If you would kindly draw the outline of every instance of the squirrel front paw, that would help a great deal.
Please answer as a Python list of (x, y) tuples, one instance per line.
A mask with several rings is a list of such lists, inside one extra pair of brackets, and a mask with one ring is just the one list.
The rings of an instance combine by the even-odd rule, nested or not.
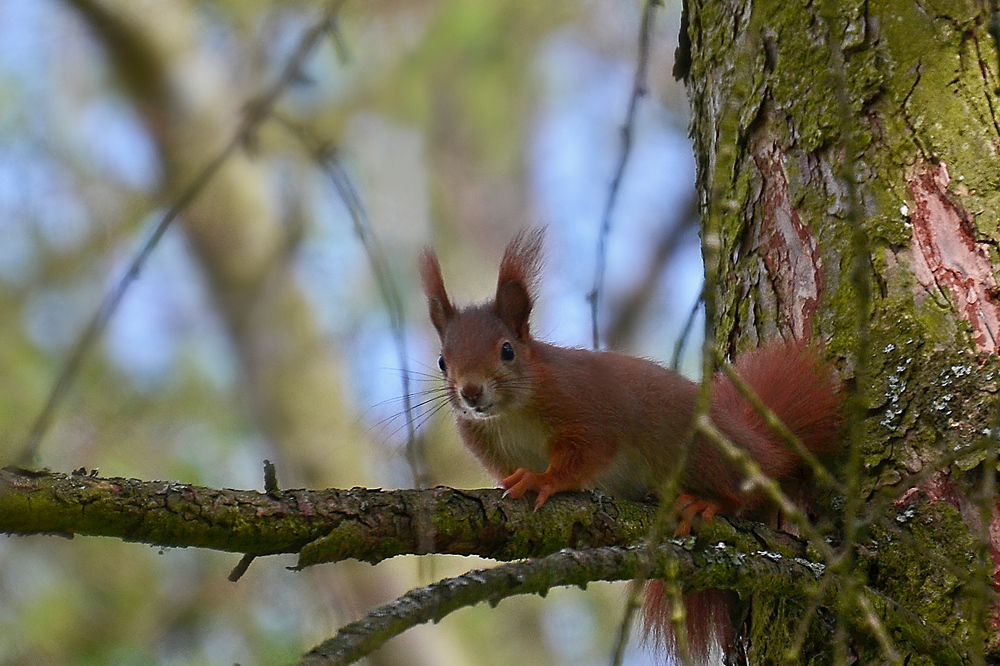
[(505, 490), (504, 496), (519, 499), (528, 491), (533, 491), (537, 493), (537, 498), (534, 505), (536, 511), (543, 506), (549, 496), (561, 489), (556, 487), (549, 472), (538, 474), (523, 468), (519, 468), (512, 474), (501, 481), (501, 485)]

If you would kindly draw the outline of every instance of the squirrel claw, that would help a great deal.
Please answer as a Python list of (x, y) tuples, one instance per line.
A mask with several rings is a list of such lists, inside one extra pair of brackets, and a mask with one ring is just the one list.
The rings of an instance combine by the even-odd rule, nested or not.
[(722, 507), (718, 504), (710, 500), (703, 499), (687, 494), (683, 494), (678, 497), (673, 510), (679, 519), (676, 536), (683, 537), (690, 533), (693, 519), (699, 515), (702, 522), (710, 522)]
[(505, 488), (504, 496), (519, 499), (528, 491), (534, 491), (538, 495), (534, 505), (536, 511), (542, 507), (550, 495), (555, 491), (545, 474), (537, 474), (523, 468), (519, 468), (512, 474), (501, 481), (501, 486)]

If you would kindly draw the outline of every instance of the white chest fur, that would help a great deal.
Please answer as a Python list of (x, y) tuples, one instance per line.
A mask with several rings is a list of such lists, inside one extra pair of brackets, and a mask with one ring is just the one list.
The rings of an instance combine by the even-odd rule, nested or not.
[[(468, 419), (462, 425), (476, 431), (478, 441), (466, 441), (476, 454), (491, 461), (494, 467), (508, 474), (522, 467), (538, 473), (544, 472), (548, 464), (549, 456), (548, 444), (551, 434), (536, 420), (526, 418), (516, 413), (508, 413), (485, 419)], [(459, 422), (466, 420), (459, 416)]]

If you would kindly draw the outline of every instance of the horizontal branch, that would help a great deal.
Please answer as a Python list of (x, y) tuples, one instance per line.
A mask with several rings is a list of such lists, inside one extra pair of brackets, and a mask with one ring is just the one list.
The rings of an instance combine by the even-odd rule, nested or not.
[(500, 490), (457, 490), (446, 488), (389, 491), (362, 489), (287, 490), (264, 493), (248, 490), (215, 489), (169, 481), (153, 481), (28, 471), (10, 467), (0, 470), (0, 533), (104, 536), (163, 547), (199, 547), (258, 556), (285, 553), (300, 553), (299, 567), (351, 558), (373, 563), (402, 554), (444, 553), (474, 555), (500, 560), (542, 556), (566, 547), (583, 548), (636, 542), (650, 527), (656, 507), (587, 492), (565, 493), (551, 499), (541, 511), (535, 512), (530, 502), (504, 499)]
[[(517, 594), (541, 592), (558, 585), (585, 585), (587, 581), (632, 579), (637, 569), (636, 550), (610, 547), (637, 543), (651, 526), (657, 507), (586, 492), (562, 493), (552, 497), (540, 511), (534, 511), (530, 501), (505, 499), (499, 490), (456, 490), (442, 487), (426, 490), (288, 490), (265, 493), (247, 490), (216, 489), (180, 483), (30, 471), (9, 467), (0, 470), (0, 533), (106, 536), (163, 547), (199, 547), (258, 556), (282, 553), (300, 553), (298, 567), (351, 558), (374, 563), (399, 554), (444, 553), (474, 555), (501, 560), (539, 558), (436, 583), (430, 597), (419, 589), (371, 613), (362, 623), (389, 623), (385, 626), (351, 624), (309, 658), (344, 664), (332, 655), (361, 649), (351, 641), (387, 640), (412, 625), (440, 618), (454, 610), (484, 600), (492, 602)], [(659, 548), (650, 576), (660, 576), (669, 557), (678, 563), (686, 591), (711, 587), (737, 590), (742, 596), (756, 590), (790, 590), (819, 574), (823, 567), (801, 559), (801, 541), (739, 520), (739, 531), (723, 519), (701, 526), (700, 537), (670, 541)], [(914, 645), (933, 646), (941, 653), (958, 654), (952, 641), (902, 613), (883, 599), (872, 597), (876, 606), (889, 616), (888, 627)], [(493, 588), (498, 577), (508, 581)]]

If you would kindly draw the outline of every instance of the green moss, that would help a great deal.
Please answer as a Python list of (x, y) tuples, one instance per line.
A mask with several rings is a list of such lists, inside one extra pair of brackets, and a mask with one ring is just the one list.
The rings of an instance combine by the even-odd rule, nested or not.
[[(807, 606), (806, 598), (792, 598), (780, 596), (756, 595), (750, 609), (751, 617), (751, 626), (763, 628), (769, 637), (768, 641), (752, 641), (747, 662), (757, 665), (783, 665), (789, 663), (786, 657), (784, 646), (792, 644), (797, 629)], [(793, 663), (814, 666), (832, 663), (832, 655), (829, 650), (830, 638), (828, 631), (823, 631), (823, 624), (815, 617), (810, 623), (804, 647), (803, 654), (812, 656), (807, 657), (799, 656)]]
[[(904, 535), (876, 526), (874, 531), (879, 549), (878, 565), (871, 584), (907, 608), (913, 609), (922, 618), (960, 641), (967, 640), (968, 625), (964, 619), (962, 608), (963, 586), (967, 582), (960, 574), (971, 570), (975, 565), (974, 556), (975, 544), (957, 509), (947, 502), (938, 502), (931, 504), (915, 504), (899, 514), (893, 522), (903, 527)], [(964, 559), (956, 559), (956, 553), (965, 553)]]
[[(987, 242), (995, 266), (1000, 266), (1000, 104), (997, 100), (997, 52), (982, 23), (981, 5), (969, 0), (923, 0), (918, 4), (887, 0), (787, 5), (773, 0), (738, 6), (690, 2), (693, 61), (689, 85), (695, 112), (692, 131), (700, 156), (699, 184), (707, 194), (741, 204), (741, 213), (720, 222), (723, 236), (716, 319), (719, 339), (767, 334), (775, 321), (784, 324), (771, 280), (756, 253), (760, 226), (759, 195), (767, 184), (755, 161), (762, 149), (777, 151), (787, 180), (789, 201), (812, 233), (822, 264), (821, 304), (812, 328), (830, 336), (825, 349), (860, 392), (866, 411), (862, 428), (863, 486), (869, 493), (964, 447), (971, 449), (952, 469), (955, 474), (978, 467), (985, 455), (975, 447), (995, 410), (1000, 359), (974, 358), (970, 325), (958, 315), (951, 293), (940, 289), (926, 290), (915, 278), (911, 250), (915, 207), (908, 182), (923, 164), (945, 163), (950, 174), (949, 193), (955, 203), (969, 211), (979, 239)], [(969, 528), (949, 503), (922, 505), (906, 526), (907, 542), (883, 529), (872, 568), (873, 583), (928, 623), (962, 642), (964, 581), (939, 562), (943, 560), (967, 569), (975, 548)], [(858, 313), (858, 292), (850, 277), (859, 246), (852, 238), (847, 187), (842, 178), (845, 159), (855, 173), (872, 264), (870, 312)], [(754, 619), (772, 628), (794, 626), (794, 600), (755, 599)], [(846, 68), (840, 74), (827, 44), (828, 27), (843, 51)], [(736, 144), (733, 172), (706, 165)], [(858, 359), (859, 319), (863, 319), (868, 348)], [(881, 659), (876, 643), (859, 647), (872, 660)], [(840, 80), (847, 86), (848, 114), (835, 87)], [(789, 637), (771, 635), (761, 645), (784, 645)], [(837, 15), (828, 23), (818, 12), (835, 4)], [(754, 663), (770, 663), (779, 655), (760, 653)], [(909, 663), (931, 663), (934, 659), (910, 654)]]

